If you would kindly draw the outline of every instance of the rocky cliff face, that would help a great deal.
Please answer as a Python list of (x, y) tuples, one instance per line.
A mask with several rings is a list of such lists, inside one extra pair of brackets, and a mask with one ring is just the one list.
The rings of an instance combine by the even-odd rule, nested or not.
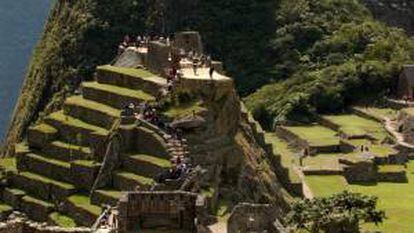
[(414, 35), (414, 2), (409, 0), (391, 0), (393, 1), (385, 0), (363, 0), (363, 2), (366, 6), (372, 13), (374, 17), (386, 23), (391, 26), (399, 27), (405, 29), (409, 34)]

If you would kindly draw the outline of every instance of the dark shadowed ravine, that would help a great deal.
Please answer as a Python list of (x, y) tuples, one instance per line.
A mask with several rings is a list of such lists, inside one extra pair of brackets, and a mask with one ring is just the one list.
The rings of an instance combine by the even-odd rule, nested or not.
[(0, 104), (1, 108), (0, 115), (0, 140), (4, 138), (5, 131), (8, 126), (8, 122), (13, 110), (14, 105), (19, 92), (20, 87), (33, 49), (40, 35), (52, 1), (48, 0), (1, 0), (0, 3), (0, 89)]

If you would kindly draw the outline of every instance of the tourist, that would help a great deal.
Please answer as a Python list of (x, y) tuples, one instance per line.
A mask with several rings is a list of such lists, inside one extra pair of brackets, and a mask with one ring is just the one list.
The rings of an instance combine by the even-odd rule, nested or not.
[(198, 75), (197, 72), (198, 65), (199, 61), (197, 56), (194, 56), (193, 59), (193, 65), (192, 63), (194, 75), (196, 76)]
[(213, 75), (215, 70), (214, 67), (211, 66), (209, 69), (209, 73), (210, 79), (213, 79)]

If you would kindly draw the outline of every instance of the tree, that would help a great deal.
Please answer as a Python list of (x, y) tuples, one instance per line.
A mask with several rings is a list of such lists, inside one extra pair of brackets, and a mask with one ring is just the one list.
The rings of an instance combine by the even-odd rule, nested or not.
[(293, 204), (292, 209), (287, 218), (288, 223), (297, 229), (301, 229), (313, 233), (325, 232), (328, 233), (355, 233), (359, 232), (359, 224), (370, 222), (377, 224), (382, 222), (385, 217), (384, 211), (378, 210), (376, 208), (378, 198), (376, 197), (363, 195), (358, 193), (351, 193), (345, 190), (344, 192), (333, 195), (329, 197), (302, 200)]

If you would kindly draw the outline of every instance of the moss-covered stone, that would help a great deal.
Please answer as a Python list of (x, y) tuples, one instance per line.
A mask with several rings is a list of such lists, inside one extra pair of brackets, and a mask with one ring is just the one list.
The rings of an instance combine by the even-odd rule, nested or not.
[(82, 160), (78, 160), (71, 163), (71, 178), (75, 187), (79, 189), (89, 191), (92, 187), (94, 183), (100, 167), (100, 164), (93, 161)]

